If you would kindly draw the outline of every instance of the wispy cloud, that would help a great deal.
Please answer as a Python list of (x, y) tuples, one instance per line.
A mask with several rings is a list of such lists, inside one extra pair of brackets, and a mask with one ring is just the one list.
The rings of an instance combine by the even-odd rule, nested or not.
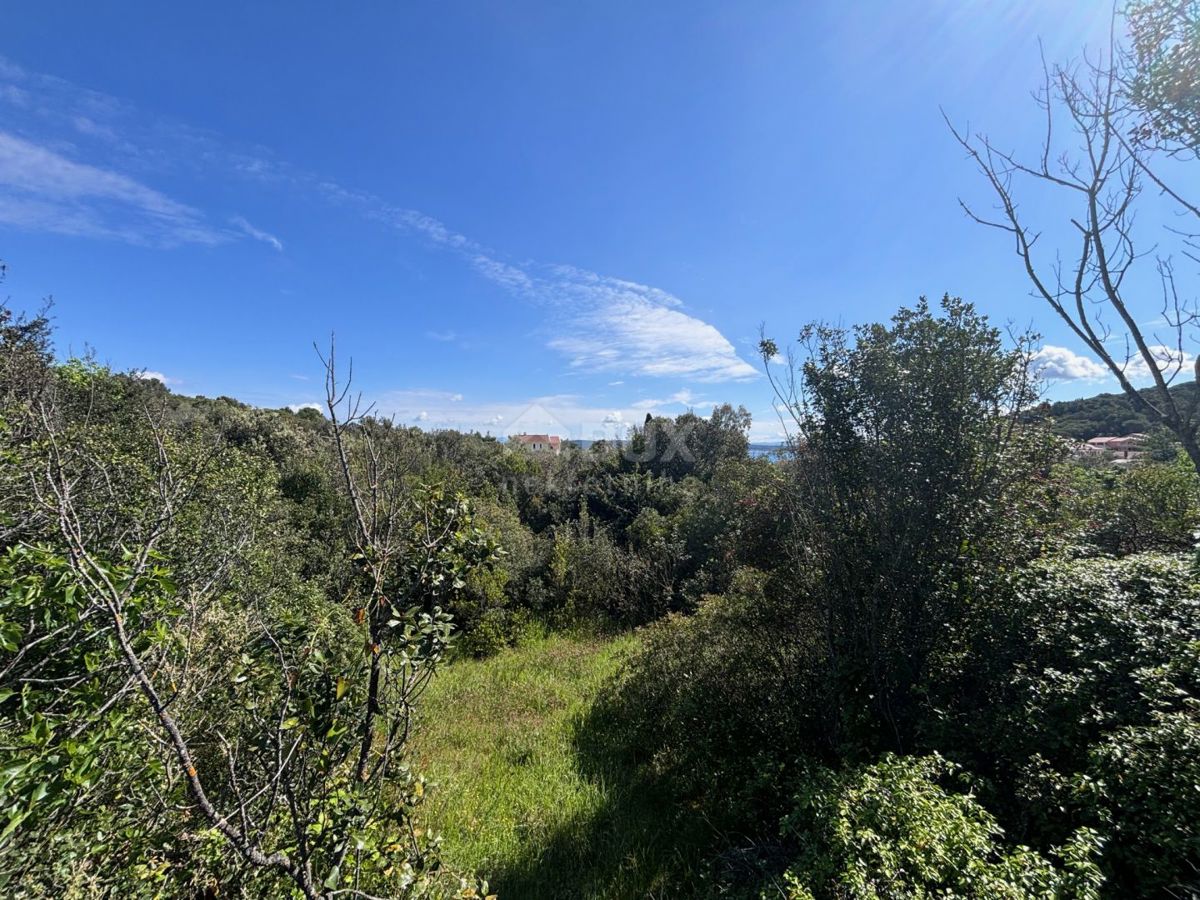
[(0, 132), (0, 220), (15, 226), (70, 235), (121, 239), (134, 243), (174, 246), (183, 243), (217, 244), (226, 238), (222, 233), (206, 225), (200, 212), (122, 174), (68, 159), (60, 153), (6, 132)]
[(265, 243), (271, 246), (278, 252), (283, 252), (284, 248), (282, 241), (275, 236), (254, 226), (242, 216), (235, 216), (230, 219), (232, 224), (254, 239)]
[(426, 338), (438, 342), (448, 343), (455, 341), (458, 337), (457, 333), (453, 330), (437, 331), (435, 330), (425, 331)]
[(747, 380), (760, 376), (758, 370), (740, 358), (732, 343), (714, 326), (685, 312), (683, 300), (663, 289), (569, 265), (528, 262), (518, 265), (502, 260), (497, 252), (420, 211), (393, 205), (368, 192), (351, 189), (281, 165), (263, 163), (253, 168), (256, 176), (268, 181), (285, 180), (312, 190), (330, 202), (358, 210), (362, 215), (406, 234), (418, 235), (433, 245), (458, 254), (483, 277), (518, 298), (542, 305), (550, 311), (555, 333), (548, 341), (548, 346), (570, 357), (570, 367), (583, 372), (614, 372), (632, 376), (684, 377), (703, 382)]
[(505, 255), (418, 210), (392, 204), (375, 195), (287, 164), (263, 148), (235, 148), (215, 135), (175, 122), (146, 122), (130, 104), (53, 77), (31, 73), (0, 57), (0, 101), (15, 107), (23, 102), (41, 110), (39, 122), (50, 122), (99, 153), (105, 147), (112, 162), (108, 167), (69, 160), (70, 150), (0, 132), (0, 221), (35, 229), (150, 244), (217, 243), (244, 235), (283, 250), (281, 239), (228, 212), (215, 216), (224, 226), (211, 226), (204, 214), (118, 171), (133, 166), (142, 172), (166, 172), (188, 166), (203, 176), (248, 179), (269, 188), (297, 192), (357, 211), (361, 216), (460, 256), (480, 276), (521, 300), (547, 310), (547, 346), (567, 357), (571, 369), (577, 372), (679, 378), (700, 382), (748, 380), (759, 374), (714, 325), (686, 311), (683, 300), (663, 289), (569, 265), (507, 261)]
[[(702, 382), (751, 380), (760, 373), (740, 357), (731, 342), (714, 326), (684, 311), (684, 301), (663, 289), (570, 266), (527, 263), (522, 268), (487, 255), (472, 242), (468, 242), (471, 263), (480, 274), (516, 296), (542, 304), (551, 311), (555, 333), (547, 345), (569, 357), (572, 369), (589, 373), (614, 373), (631, 376), (680, 377)], [(426, 235), (451, 235), (455, 246), (466, 239), (446, 229), (425, 230)]]

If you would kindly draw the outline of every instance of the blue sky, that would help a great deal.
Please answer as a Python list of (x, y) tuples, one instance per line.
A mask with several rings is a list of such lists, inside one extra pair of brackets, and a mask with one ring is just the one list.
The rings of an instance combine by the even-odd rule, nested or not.
[(44, 0), (9, 7), (0, 37), (0, 256), (9, 264), (9, 303), (29, 308), (53, 294), (61, 353), (94, 350), (113, 367), (150, 369), (178, 392), (233, 396), (263, 406), (302, 405), (320, 400), (319, 367), (311, 345), (336, 330), (342, 353), (354, 355), (359, 387), (406, 423), (508, 432), (548, 429), (588, 438), (641, 419), (647, 410), (670, 414), (729, 400), (753, 411), (759, 440), (777, 432), (754, 350), (760, 324), (783, 340), (814, 318), (855, 322), (886, 318), (900, 305), (950, 292), (973, 300), (999, 323), (1033, 324), (1059, 356), (1053, 397), (1112, 390), (1048, 310), (1035, 303), (1004, 237), (966, 221), (956, 199), (989, 200), (938, 111), (1024, 147), (1037, 138), (1028, 92), (1037, 85), (1039, 36), (1051, 60), (1070, 56), (1107, 34), (1109, 6), (1068, 0), (925, 0), (919, 2), (241, 3), (81, 3)]

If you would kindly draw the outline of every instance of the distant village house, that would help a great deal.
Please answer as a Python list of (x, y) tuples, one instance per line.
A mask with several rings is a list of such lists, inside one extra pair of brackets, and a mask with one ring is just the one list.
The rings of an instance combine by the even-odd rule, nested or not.
[(1110, 454), (1115, 462), (1132, 461), (1145, 456), (1147, 435), (1140, 433), (1133, 433), (1125, 436), (1099, 436), (1089, 439), (1082, 447), (1085, 453), (1099, 453)]
[(536, 434), (523, 434), (509, 436), (509, 443), (536, 452), (550, 452), (556, 454), (560, 453), (561, 447), (561, 439), (558, 435)]

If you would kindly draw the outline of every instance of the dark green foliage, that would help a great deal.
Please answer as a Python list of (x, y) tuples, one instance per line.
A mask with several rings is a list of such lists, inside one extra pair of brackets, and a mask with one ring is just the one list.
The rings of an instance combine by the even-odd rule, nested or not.
[(1018, 428), (1011, 418), (1023, 396), (1021, 357), (1003, 349), (999, 336), (964, 304), (947, 300), (945, 318), (935, 317), (924, 305), (897, 317), (891, 327), (860, 328), (855, 344), (837, 330), (813, 331), (813, 353), (803, 371), (805, 393), (790, 398), (803, 436), (792, 461), (773, 469), (781, 483), (756, 496), (788, 517), (771, 538), (770, 576), (743, 575), (727, 596), (702, 603), (698, 615), (657, 627), (600, 709), (648, 769), (676, 784), (679, 793), (730, 824), (748, 825), (783, 812), (771, 803), (801, 757), (850, 758), (911, 746), (921, 717), (921, 687), (930, 662), (948, 628), (961, 621), (991, 570), (1031, 557), (1036, 551), (1014, 537), (1021, 525), (1014, 512), (1028, 492), (1026, 473), (1052, 452), (1051, 442)]
[(742, 407), (734, 410), (728, 403), (715, 408), (708, 420), (689, 412), (672, 419), (648, 416), (642, 428), (634, 428), (630, 438), (630, 451), (626, 456), (626, 460), (653, 474), (678, 480), (692, 474), (707, 479), (724, 460), (746, 458), (749, 447), (747, 435), (751, 422), (749, 413)]
[[(1086, 440), (1098, 436), (1120, 436), (1133, 433), (1152, 433), (1156, 427), (1148, 417), (1134, 409), (1126, 395), (1107, 393), (1088, 398), (1041, 404), (1029, 417), (1037, 421), (1045, 421), (1057, 433), (1080, 440)], [(1185, 406), (1190, 402), (1195, 390), (1194, 382), (1185, 382), (1171, 388), (1171, 394), (1179, 406)], [(1153, 398), (1153, 389), (1147, 389), (1141, 392), (1148, 400)]]
[(794, 522), (788, 553), (797, 578), (793, 627), (814, 628), (820, 639), (828, 718), (825, 730), (830, 746), (885, 747), (901, 751), (910, 745), (919, 700), (914, 691), (942, 634), (956, 625), (983, 584), (997, 568), (1011, 565), (1032, 554), (1019, 538), (1016, 513), (1034, 474), (1045, 467), (1055, 452), (1042, 434), (1019, 426), (1017, 415), (1032, 397), (1023, 353), (1005, 348), (1001, 335), (967, 303), (947, 297), (937, 317), (923, 300), (915, 309), (901, 311), (889, 325), (862, 326), (852, 336), (843, 330), (814, 326), (803, 334), (810, 351), (801, 369), (798, 393), (785, 396), (800, 432), (787, 503)]
[(827, 700), (821, 695), (816, 661), (820, 654), (818, 631), (802, 622), (782, 622), (780, 604), (766, 602), (760, 573), (742, 571), (727, 595), (704, 600), (694, 616), (667, 619), (645, 632), (643, 649), (624, 667), (619, 679), (598, 699), (589, 728), (625, 748), (631, 764), (648, 776), (669, 785), (683, 803), (702, 805), (708, 815), (730, 829), (752, 828), (764, 820), (774, 821), (787, 810), (781, 803), (790, 768), (785, 754), (821, 754)]
[(1111, 874), (1110, 884), (1123, 886), (1128, 895), (1193, 897), (1200, 894), (1200, 827), (1200, 790), (1200, 703), (1193, 694), (1181, 711), (1154, 711), (1148, 724), (1118, 729), (1092, 748), (1085, 773), (1069, 781), (1067, 785), (1086, 806), (1085, 815), (1105, 838), (1104, 865)]
[[(1195, 784), (1196, 769), (1186, 751), (1200, 736), (1200, 586), (1188, 557), (1145, 554), (1119, 560), (1042, 561), (1017, 575), (1010, 586), (977, 605), (931, 675), (927, 691), (930, 713), (924, 741), (986, 777), (985, 799), (1018, 837), (1042, 847), (1059, 840), (1080, 823), (1095, 828), (1104, 840), (1103, 867), (1121, 896), (1155, 896), (1157, 891), (1191, 877), (1186, 874), (1200, 863), (1200, 845), (1194, 825), (1200, 812), (1200, 790), (1179, 790), (1182, 783)], [(1146, 767), (1154, 751), (1162, 754), (1156, 775)]]
[(815, 767), (804, 772), (793, 810), (783, 821), (784, 835), (798, 848), (796, 858), (781, 878), (788, 900), (873, 900), (945, 897), (981, 900), (1089, 900), (1098, 897), (1102, 877), (1093, 860), (1100, 844), (1094, 832), (1081, 828), (1064, 847), (1055, 848), (1048, 857), (1023, 846), (1008, 846), (994, 818), (969, 794), (945, 787), (959, 771), (941, 757), (898, 757), (888, 754), (875, 764), (840, 773)]
[(1085, 467), (1072, 463), (1062, 465), (1056, 471), (1047, 491), (1056, 508), (1053, 519), (1056, 534), (1047, 537), (1077, 552), (1098, 552), (1115, 555), (1154, 551), (1185, 551), (1193, 548), (1200, 523), (1200, 479), (1190, 461), (1182, 455), (1167, 462), (1158, 462), (1148, 459), (1126, 468), (1102, 467)]
[[(703, 601), (695, 615), (661, 622), (594, 710), (594, 730), (611, 734), (640, 771), (728, 833), (758, 835), (759, 875), (773, 897), (781, 882), (769, 834), (782, 815), (793, 858), (788, 877), (793, 897), (1146, 897), (1195, 889), (1198, 784), (1190, 755), (1196, 736), (1197, 581), (1189, 555), (1148, 555), (1140, 551), (1190, 549), (1196, 520), (1196, 480), (1186, 463), (1151, 463), (1118, 471), (1065, 464), (1053, 438), (1022, 421), (1024, 362), (966, 305), (949, 300), (940, 319), (923, 306), (849, 338), (838, 330), (811, 330), (811, 353), (787, 399), (800, 429), (792, 460), (775, 467), (784, 487), (768, 502), (788, 519), (764, 575), (741, 577), (725, 596)], [(943, 754), (965, 768), (955, 785), (943, 761), (889, 756), (887, 752)], [(795, 810), (781, 808), (780, 797), (799, 796)], [(1119, 561), (1096, 555), (1134, 553)]]

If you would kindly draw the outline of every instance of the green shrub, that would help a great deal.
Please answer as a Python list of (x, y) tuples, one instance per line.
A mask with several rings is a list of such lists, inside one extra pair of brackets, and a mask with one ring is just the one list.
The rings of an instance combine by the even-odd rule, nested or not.
[(887, 755), (875, 764), (841, 773), (811, 767), (797, 794), (793, 811), (783, 820), (783, 833), (798, 850), (783, 878), (789, 900), (911, 900), (929, 898), (977, 898), (981, 900), (1023, 900), (1029, 898), (1090, 900), (1099, 896), (1100, 872), (1093, 859), (1099, 846), (1095, 833), (1083, 828), (1048, 858), (1028, 848), (1005, 844), (1003, 831), (972, 795), (949, 790), (943, 786), (958, 770), (939, 756), (909, 758)]
[(1138, 554), (1120, 559), (1045, 560), (1017, 574), (1009, 589), (981, 602), (942, 654), (925, 690), (929, 710), (921, 746), (942, 751), (985, 778), (985, 795), (1006, 825), (1039, 847), (1061, 841), (1080, 824), (1092, 826), (1106, 838), (1102, 864), (1119, 896), (1153, 897), (1172, 885), (1194, 881), (1200, 864), (1195, 822), (1200, 821), (1200, 773), (1196, 768), (1197, 704), (1200, 694), (1200, 588), (1189, 555)]
[(627, 747), (631, 765), (669, 787), (681, 803), (702, 808), (707, 816), (729, 828), (755, 828), (777, 820), (784, 811), (778, 797), (793, 758), (804, 752), (819, 752), (823, 701), (815, 682), (817, 648), (809, 641), (779, 640), (784, 606), (766, 601), (762, 574), (743, 569), (735, 578), (733, 590), (726, 596), (706, 598), (692, 617), (672, 616), (646, 629), (641, 648), (627, 663), (617, 680), (600, 694), (587, 727)]
[(1120, 555), (1152, 551), (1173, 552), (1189, 550), (1195, 545), (1195, 533), (1200, 523), (1200, 479), (1188, 458), (1182, 455), (1169, 462), (1146, 461), (1126, 469), (1085, 468), (1073, 463), (1064, 466), (1058, 474), (1063, 499), (1057, 516), (1060, 532), (1065, 533), (1075, 545), (1109, 554)]
[(1106, 836), (1105, 864), (1118, 883), (1134, 885), (1146, 896), (1158, 891), (1177, 897), (1200, 897), (1200, 704), (1192, 698), (1185, 711), (1156, 714), (1150, 725), (1119, 729), (1092, 748), (1086, 775), (1073, 779), (1078, 793), (1086, 796), (1089, 790), (1095, 794), (1092, 804), (1098, 826)]

